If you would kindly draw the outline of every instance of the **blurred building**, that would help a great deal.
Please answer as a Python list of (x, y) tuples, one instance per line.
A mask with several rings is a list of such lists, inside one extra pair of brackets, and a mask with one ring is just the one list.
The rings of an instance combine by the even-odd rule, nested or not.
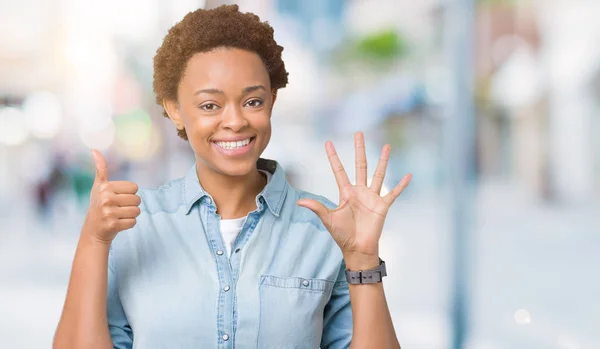
[(522, 2), (487, 2), (478, 10), (477, 45), (478, 96), (480, 111), (480, 161), (483, 174), (513, 178), (526, 190), (539, 199), (563, 202), (587, 202), (597, 197), (600, 191), (598, 153), (598, 96), (593, 92), (600, 60), (598, 50), (588, 44), (592, 38), (600, 35), (595, 15), (600, 9), (597, 2), (578, 1)]

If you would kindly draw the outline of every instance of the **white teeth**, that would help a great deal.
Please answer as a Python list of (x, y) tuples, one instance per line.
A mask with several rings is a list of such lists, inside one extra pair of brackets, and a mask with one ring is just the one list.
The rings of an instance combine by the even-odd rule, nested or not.
[(236, 149), (245, 146), (249, 144), (251, 139), (249, 138), (242, 141), (232, 142), (215, 142), (217, 145), (225, 149)]

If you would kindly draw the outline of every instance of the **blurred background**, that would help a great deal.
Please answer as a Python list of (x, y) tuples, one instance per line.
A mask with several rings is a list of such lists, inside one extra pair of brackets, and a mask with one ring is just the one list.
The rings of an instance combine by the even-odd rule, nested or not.
[[(541, 348), (575, 349), (600, 348), (600, 284), (596, 267), (600, 264), (600, 16), (600, 0), (239, 0), (240, 9), (256, 13), (274, 27), (290, 76), (290, 84), (280, 92), (273, 114), (273, 138), (263, 157), (278, 159), (293, 185), (337, 200), (337, 188), (324, 151), (324, 140), (332, 139), (352, 176), (354, 131), (365, 131), (371, 173), (384, 143), (394, 146), (385, 185), (392, 188), (407, 171), (415, 174), (412, 184), (391, 209), (380, 245), (390, 273), (384, 284), (394, 323), (403, 348), (470, 348), (474, 349)], [(152, 88), (152, 58), (167, 30), (192, 9), (209, 8), (234, 1), (202, 0), (0, 0), (0, 311), (0, 348), (49, 348), (64, 300), (71, 264), (94, 176), (89, 148), (101, 149), (109, 162), (111, 179), (129, 179), (146, 188), (182, 176), (193, 163), (193, 153), (154, 103)]]

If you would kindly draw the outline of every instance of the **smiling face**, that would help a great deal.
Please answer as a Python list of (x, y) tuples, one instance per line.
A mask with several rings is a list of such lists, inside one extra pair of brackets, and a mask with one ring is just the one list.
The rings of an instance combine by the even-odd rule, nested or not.
[(229, 176), (243, 176), (256, 169), (256, 162), (268, 144), (271, 136), (271, 126), (270, 119), (275, 96), (270, 84), (269, 75), (261, 58), (256, 53), (234, 48), (220, 48), (207, 52), (197, 53), (189, 59), (178, 87), (178, 101), (164, 101), (164, 108), (178, 129), (185, 128), (189, 142), (194, 152), (198, 166)]

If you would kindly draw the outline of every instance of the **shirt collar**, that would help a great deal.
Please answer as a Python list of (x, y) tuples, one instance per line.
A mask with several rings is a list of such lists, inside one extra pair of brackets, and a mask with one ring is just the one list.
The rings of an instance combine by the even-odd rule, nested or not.
[[(271, 212), (278, 218), (287, 192), (288, 183), (286, 179), (284, 171), (280, 164), (273, 160), (261, 158), (257, 160), (257, 169), (262, 170), (269, 171), (272, 175), (270, 180), (262, 191), (257, 195), (256, 200), (257, 206), (260, 210), (262, 207), (262, 201), (264, 201)], [(197, 176), (196, 165), (195, 163), (184, 178), (183, 196), (186, 212), (188, 215), (194, 204), (206, 196), (212, 200), (212, 197), (202, 187)]]

